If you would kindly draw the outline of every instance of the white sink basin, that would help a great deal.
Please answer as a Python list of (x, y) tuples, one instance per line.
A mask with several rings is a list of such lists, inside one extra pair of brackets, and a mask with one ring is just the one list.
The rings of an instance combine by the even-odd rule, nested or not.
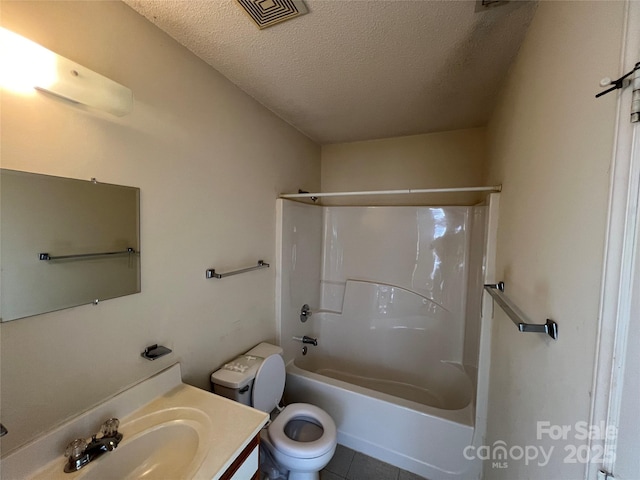
[(84, 475), (77, 478), (101, 480), (109, 477), (121, 479), (146, 479), (189, 478), (200, 464), (195, 462), (200, 444), (197, 431), (189, 425), (177, 423), (172, 423), (160, 426), (137, 437), (130, 442), (122, 445), (110, 455), (106, 456), (100, 461), (88, 466)]
[[(44, 435), (40, 438), (4, 458), (0, 462), (2, 477), (38, 480), (102, 480), (109, 479), (128, 480), (193, 479), (218, 480), (240, 453), (259, 432), (269, 418), (266, 414), (227, 399), (182, 383), (179, 365), (177, 364), (128, 389)], [(76, 438), (87, 438), (97, 432), (100, 424), (112, 416), (120, 419), (119, 431), (123, 437), (117, 448), (98, 457), (79, 470), (71, 473), (63, 473), (67, 460), (63, 455), (66, 445)]]
[(105, 478), (158, 480), (170, 478), (191, 478), (199, 468), (207, 452), (209, 432), (212, 424), (204, 413), (195, 409), (178, 408), (167, 411), (160, 411), (126, 424), (118, 430), (125, 436), (115, 451), (106, 453), (80, 470), (74, 477), (83, 480), (104, 480)]

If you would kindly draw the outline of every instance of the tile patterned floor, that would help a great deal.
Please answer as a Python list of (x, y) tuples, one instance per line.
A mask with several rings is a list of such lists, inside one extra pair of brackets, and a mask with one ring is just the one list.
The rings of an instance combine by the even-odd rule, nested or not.
[(340, 445), (338, 445), (334, 456), (325, 469), (320, 472), (320, 476), (321, 480), (424, 480), (424, 478), (385, 463), (373, 458)]

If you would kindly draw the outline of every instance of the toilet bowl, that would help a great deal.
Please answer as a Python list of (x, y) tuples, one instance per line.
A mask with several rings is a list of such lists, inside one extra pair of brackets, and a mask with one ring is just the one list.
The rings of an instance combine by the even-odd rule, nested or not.
[[(319, 480), (319, 471), (328, 464), (334, 454), (337, 443), (337, 431), (334, 420), (319, 407), (310, 404), (298, 403), (286, 406), (261, 433), (261, 443), (275, 461), (281, 474), (291, 480)], [(286, 376), (286, 371), (280, 347), (262, 343), (225, 365), (211, 375), (211, 381), (214, 392), (271, 414), (276, 409), (283, 393)]]

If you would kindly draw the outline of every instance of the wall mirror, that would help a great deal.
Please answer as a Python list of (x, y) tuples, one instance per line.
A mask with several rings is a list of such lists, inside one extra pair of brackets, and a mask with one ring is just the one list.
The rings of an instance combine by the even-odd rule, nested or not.
[(3, 322), (140, 292), (139, 213), (140, 189), (132, 187), (0, 169), (0, 317)]

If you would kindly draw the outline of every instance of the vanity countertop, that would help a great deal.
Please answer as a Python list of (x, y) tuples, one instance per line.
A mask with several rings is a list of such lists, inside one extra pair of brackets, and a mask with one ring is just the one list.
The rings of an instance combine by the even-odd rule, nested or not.
[[(34, 480), (78, 480), (104, 477), (108, 473), (121, 478), (190, 478), (208, 480), (219, 479), (267, 422), (268, 414), (181, 382), (179, 365), (176, 364), (157, 375), (127, 390), (22, 448), (2, 460), (3, 479), (30, 478)], [(121, 421), (119, 432), (123, 434), (123, 440), (113, 452), (107, 452), (77, 472), (63, 473), (66, 460), (62, 454), (66, 445), (75, 438), (85, 438), (96, 432), (94, 425), (116, 415)], [(135, 467), (125, 471), (127, 462)], [(159, 444), (158, 450), (150, 445)]]

